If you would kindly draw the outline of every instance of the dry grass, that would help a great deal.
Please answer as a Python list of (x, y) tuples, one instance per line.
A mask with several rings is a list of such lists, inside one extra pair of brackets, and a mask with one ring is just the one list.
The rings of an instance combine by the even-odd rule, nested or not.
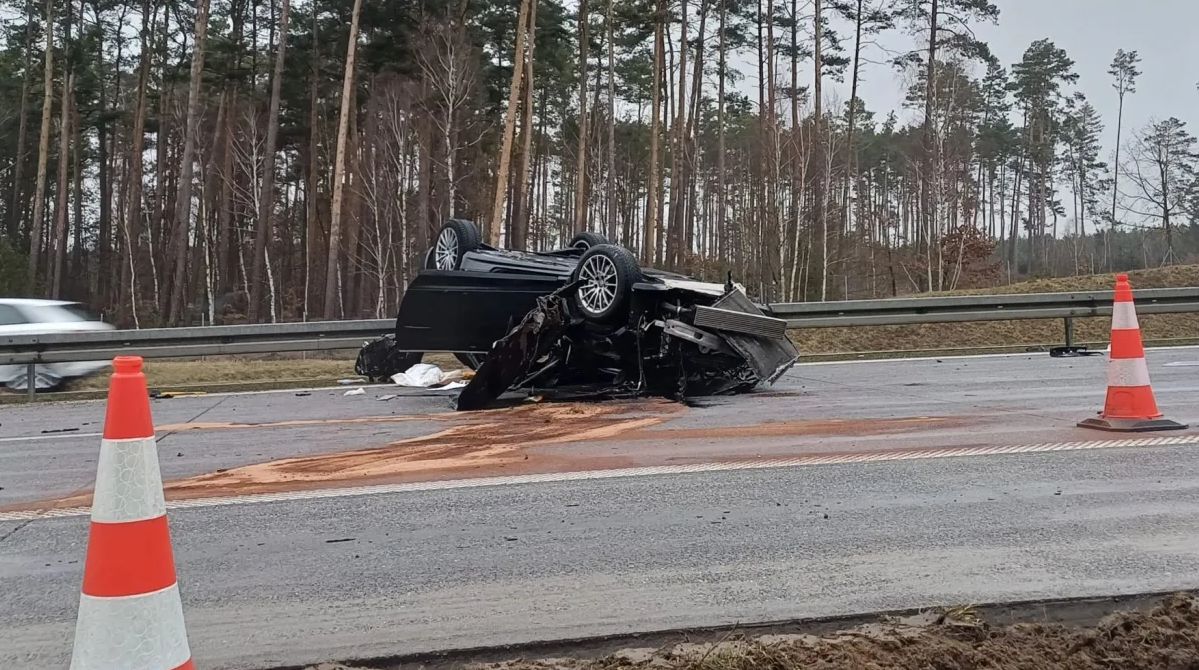
[[(259, 360), (230, 357), (213, 357), (208, 359), (188, 361), (166, 360), (146, 360), (145, 371), (151, 389), (185, 389), (189, 387), (225, 386), (247, 388), (333, 385), (340, 379), (359, 379), (354, 372), (354, 361), (353, 357), (308, 359), (295, 358)], [(106, 375), (98, 375), (73, 382), (70, 388), (74, 391), (95, 391), (107, 388), (108, 380)], [(427, 355), (424, 362), (436, 364), (446, 369), (456, 369), (462, 367), (451, 355)]]
[[(1071, 277), (1036, 279), (993, 288), (965, 290), (929, 294), (932, 295), (969, 295), (1014, 294), (1056, 292), (1109, 290), (1113, 288), (1115, 272)], [(1199, 265), (1178, 265), (1141, 270), (1134, 270), (1127, 273), (1134, 288), (1163, 288), (1199, 286)]]
[[(1021, 320), (966, 323), (921, 324), (905, 326), (861, 326), (842, 328), (798, 329), (791, 334), (803, 354), (825, 354), (894, 351), (945, 350), (986, 348), (1039, 347), (1063, 344), (1065, 327), (1059, 320)], [(929, 295), (981, 295), (1110, 290), (1113, 284), (1113, 274), (1035, 280), (989, 289), (936, 293)], [(1144, 315), (1140, 320), (1144, 339), (1154, 341), (1199, 338), (1199, 314)], [(1162, 288), (1199, 286), (1199, 264), (1134, 271), (1129, 272), (1134, 288)], [(1075, 341), (1082, 343), (1107, 343), (1110, 333), (1110, 318), (1075, 319)]]

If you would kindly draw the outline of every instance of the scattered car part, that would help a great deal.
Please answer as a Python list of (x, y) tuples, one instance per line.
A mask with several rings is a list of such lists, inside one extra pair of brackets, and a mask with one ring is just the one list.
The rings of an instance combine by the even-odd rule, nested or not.
[(1086, 346), (1059, 346), (1050, 348), (1049, 353), (1051, 357), (1074, 357), (1101, 355), (1105, 352), (1091, 350)]
[[(366, 344), (359, 351), (355, 364), (355, 373), (375, 382), (386, 380), (420, 362), (424, 353), (407, 351), (397, 348), (394, 334), (390, 334)], [(358, 383), (358, 380), (349, 380), (349, 383)]]

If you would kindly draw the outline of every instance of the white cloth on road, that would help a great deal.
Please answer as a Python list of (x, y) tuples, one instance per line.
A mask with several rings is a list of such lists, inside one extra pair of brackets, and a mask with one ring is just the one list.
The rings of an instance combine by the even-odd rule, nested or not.
[(463, 376), (462, 371), (458, 370), (445, 373), (436, 365), (421, 363), (414, 365), (404, 372), (398, 373), (390, 378), (396, 385), (408, 387), (423, 388), (435, 387), (440, 390), (447, 390), (458, 389), (466, 386), (466, 382), (462, 380)]

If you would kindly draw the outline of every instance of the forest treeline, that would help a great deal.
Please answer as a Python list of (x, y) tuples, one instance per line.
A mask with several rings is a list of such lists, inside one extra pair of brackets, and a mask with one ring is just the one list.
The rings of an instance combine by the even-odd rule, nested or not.
[[(1080, 93), (1072, 57), (1048, 39), (1032, 42), (1017, 63), (1002, 63), (976, 35), (977, 26), (1003, 21), (990, 0), (580, 0), (569, 6), (555, 0), (0, 0), (0, 293), (81, 300), (124, 326), (390, 316), (442, 221), (453, 215), (477, 221), (489, 243), (523, 249), (551, 249), (582, 229), (601, 232), (632, 250), (645, 263), (720, 281), (731, 271), (761, 301), (863, 298), (992, 285), (1016, 279), (1193, 262), (1199, 257), (1199, 150), (1192, 130), (1165, 110), (1146, 127), (1126, 127), (1123, 108), (1134, 103), (1141, 62), (1135, 51), (1116, 51), (1109, 70), (1120, 108), (1099, 110)], [(857, 96), (865, 76), (908, 82), (902, 110), (869, 110)]]

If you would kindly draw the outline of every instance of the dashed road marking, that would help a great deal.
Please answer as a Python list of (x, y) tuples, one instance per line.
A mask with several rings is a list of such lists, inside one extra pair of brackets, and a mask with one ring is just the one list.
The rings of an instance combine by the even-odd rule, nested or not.
[[(983, 446), (951, 448), (909, 449), (877, 452), (817, 455), (737, 461), (556, 473), (549, 473), (335, 488), (178, 500), (167, 502), (167, 510), (191, 509), (261, 503), (324, 499), (400, 493), (559, 482), (727, 471), (748, 470), (928, 459), (1141, 447), (1164, 447), (1199, 446), (1199, 434), (1186, 436), (1139, 438), (999, 446)], [(90, 512), (88, 507), (0, 512), (0, 522), (87, 516)]]

